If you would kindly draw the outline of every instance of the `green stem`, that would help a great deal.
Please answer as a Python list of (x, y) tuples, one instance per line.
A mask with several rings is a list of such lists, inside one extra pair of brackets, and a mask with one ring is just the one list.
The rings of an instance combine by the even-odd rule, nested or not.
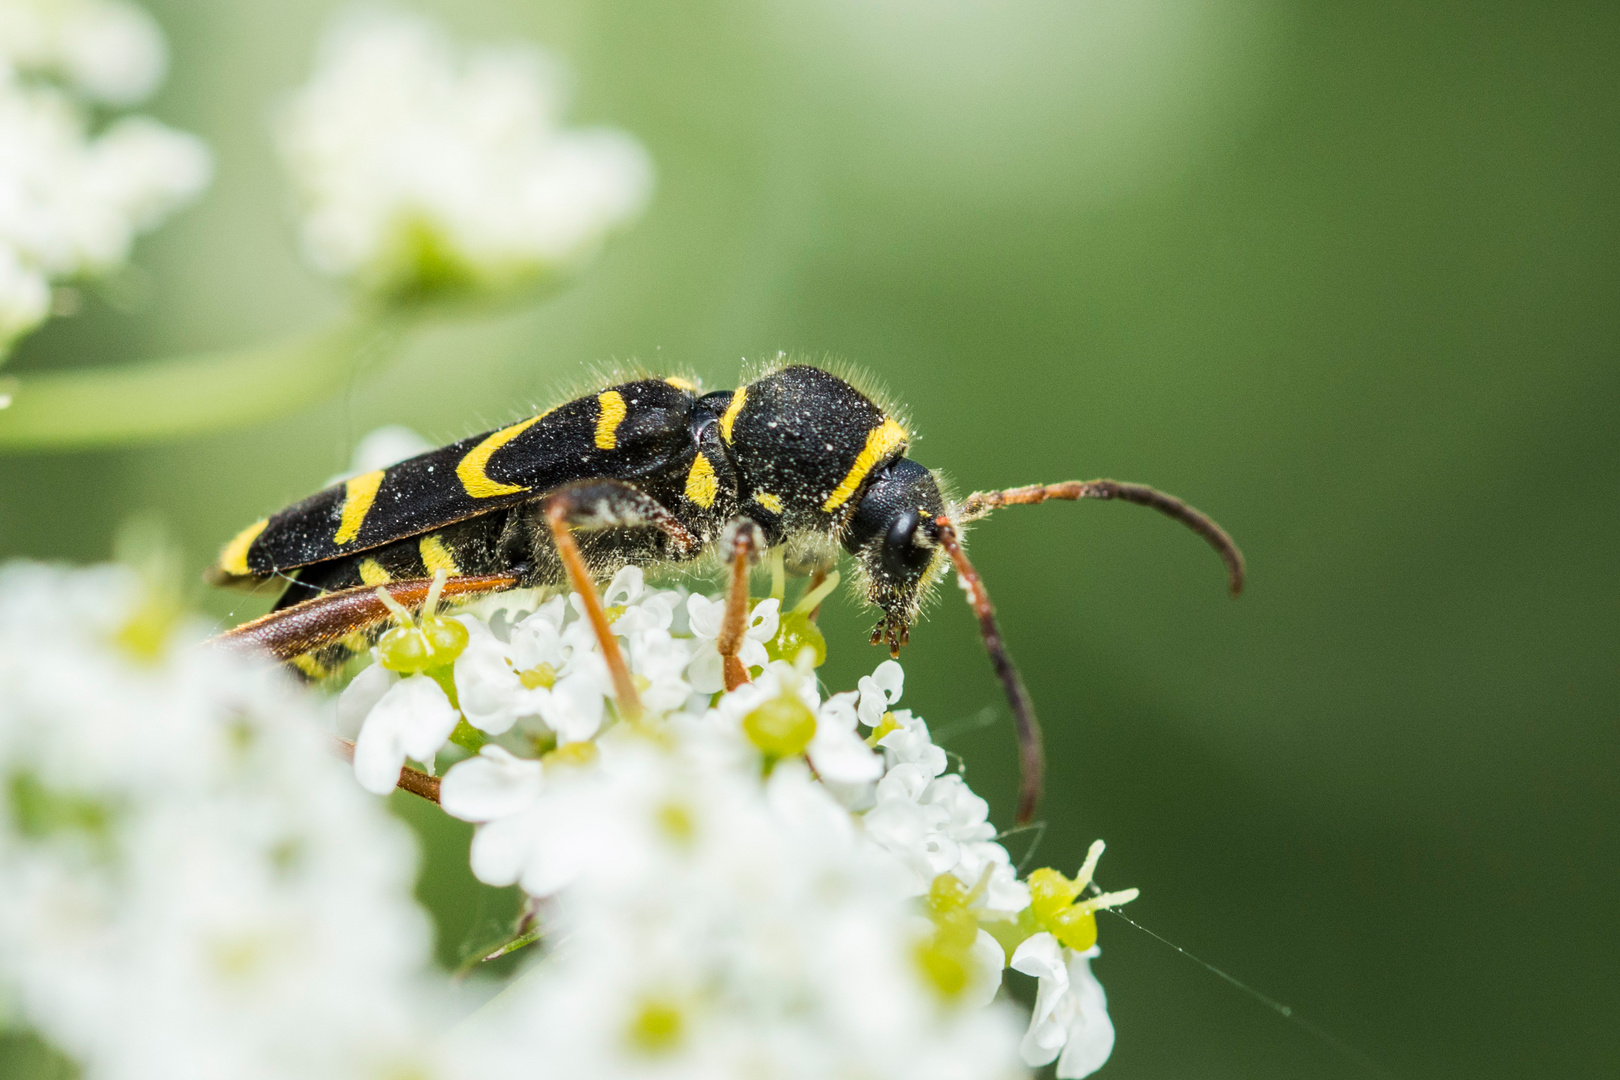
[(401, 319), (383, 318), (349, 320), (322, 332), (274, 344), (140, 362), (117, 367), (15, 376), (4, 389), (12, 398), (9, 407), (0, 408), (0, 453), (91, 448), (181, 438), (252, 424), (288, 413), (337, 391), (370, 358), (393, 351), (402, 335)]

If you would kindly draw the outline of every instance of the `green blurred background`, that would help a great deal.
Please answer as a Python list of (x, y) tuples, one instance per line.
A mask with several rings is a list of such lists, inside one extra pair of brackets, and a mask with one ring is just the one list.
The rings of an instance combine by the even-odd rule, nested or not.
[[(742, 360), (786, 349), (855, 360), (890, 385), (924, 435), (912, 455), (972, 488), (1101, 475), (1175, 491), (1217, 516), (1245, 546), (1253, 578), (1241, 602), (1226, 599), (1217, 560), (1192, 536), (1144, 511), (1101, 503), (1010, 511), (973, 533), (974, 552), (1047, 727), (1052, 782), (1041, 859), (1072, 871), (1092, 837), (1109, 840), (1103, 884), (1144, 889), (1130, 915), (1326, 1027), (1398, 1077), (1615, 1076), (1620, 1070), (1616, 865), (1620, 436), (1617, 9), (1613, 5), (851, 0), (532, 2), (421, 2), (466, 42), (522, 36), (555, 47), (577, 70), (577, 119), (621, 125), (647, 142), (661, 174), (653, 210), (573, 288), (544, 307), (443, 326), (416, 337), (402, 358), (313, 409), (248, 431), (138, 450), (0, 458), (0, 555), (101, 559), (126, 514), (157, 509), (197, 570), (239, 526), (321, 485), (371, 427), (399, 421), (446, 441), (517, 416), (592, 361), (685, 365), (728, 387)], [(301, 268), (266, 121), (277, 95), (304, 77), (329, 4), (149, 1), (171, 38), (172, 75), (150, 111), (211, 141), (219, 160), (212, 193), (139, 246), (149, 297), (134, 314), (99, 304), (34, 336), (9, 367), (14, 374), (238, 345), (317, 327), (341, 310), (341, 294)], [(1099, 964), (1120, 1036), (1107, 1077), (1355, 1077), (1375, 1074), (1118, 920), (1105, 920)], [(968, 614), (948, 588), (907, 654), (908, 702), (942, 728), (1000, 702)], [(415, 814), (431, 844), (423, 894), (437, 908), (447, 959), (478, 920), (461, 830)], [(952, 740), (1003, 822), (1012, 817), (1013, 743), (1005, 719)], [(863, 643), (867, 617), (843, 602), (828, 613), (831, 686), (848, 686), (881, 657)], [(265, 602), (198, 594), (210, 613), (257, 614)]]

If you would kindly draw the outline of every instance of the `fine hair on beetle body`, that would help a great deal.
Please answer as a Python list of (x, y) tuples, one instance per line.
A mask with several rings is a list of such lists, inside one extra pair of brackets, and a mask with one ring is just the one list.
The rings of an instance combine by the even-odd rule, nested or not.
[[(840, 548), (854, 558), (856, 594), (881, 614), (870, 639), (898, 656), (934, 587), (951, 567), (961, 576), (1018, 724), (1026, 774), (1021, 816), (1031, 813), (1039, 787), (1039, 737), (1032, 708), (1002, 643), (987, 593), (962, 548), (961, 529), (999, 507), (1055, 500), (1119, 499), (1151, 506), (1195, 529), (1222, 555), (1235, 594), (1243, 581), (1242, 555), (1216, 523), (1179, 500), (1144, 486), (1099, 479), (981, 492), (956, 502), (936, 472), (908, 457), (915, 439), (908, 420), (869, 379), (777, 355), (729, 389), (706, 392), (693, 377), (619, 371), (547, 410), (389, 466), (352, 476), (250, 526), (228, 542), (206, 576), (212, 584), (255, 586), (274, 579), (290, 581), (271, 613), (226, 635), (268, 649), (314, 679), (329, 673), (408, 597), (424, 602), (426, 581), (435, 581), (434, 603), (507, 588), (566, 584), (595, 601), (595, 583), (624, 566), (702, 566), (715, 559), (731, 568), (727, 626), (720, 643), (730, 686), (749, 678), (727, 649), (741, 640), (749, 567), (772, 549), (780, 549), (786, 570), (820, 580), (834, 570)], [(600, 615), (596, 633), (612, 666), (611, 632)]]

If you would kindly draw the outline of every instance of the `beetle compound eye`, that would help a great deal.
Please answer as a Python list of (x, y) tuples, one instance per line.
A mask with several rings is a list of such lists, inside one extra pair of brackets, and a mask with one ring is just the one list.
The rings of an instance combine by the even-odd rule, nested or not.
[(920, 522), (920, 515), (915, 511), (905, 511), (896, 516), (892, 522), (887, 533), (886, 542), (889, 546), (903, 548), (913, 545), (915, 533)]

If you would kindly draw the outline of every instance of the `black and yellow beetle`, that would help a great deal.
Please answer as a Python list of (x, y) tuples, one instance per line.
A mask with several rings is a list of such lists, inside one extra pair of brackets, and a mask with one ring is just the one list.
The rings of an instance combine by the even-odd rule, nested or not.
[(911, 439), (906, 425), (844, 379), (815, 366), (791, 364), (768, 371), (738, 389), (704, 394), (686, 379), (648, 377), (617, 383), (517, 423), (348, 479), (245, 529), (227, 544), (206, 579), (221, 586), (289, 580), (274, 612), (229, 634), (290, 661), (338, 643), (387, 619), (389, 610), (370, 595), (379, 587), (405, 606), (422, 602), (434, 575), (447, 598), (511, 587), (600, 580), (621, 566), (689, 562), (715, 550), (737, 566), (746, 596), (746, 558), (785, 544), (788, 565), (801, 573), (826, 572), (841, 547), (853, 556), (864, 597), (883, 613), (871, 639), (898, 653), (932, 584), (954, 563), (969, 588), (992, 658), (1009, 694), (1025, 748), (1026, 774), (1039, 771), (1039, 741), (1032, 710), (998, 637), (989, 603), (957, 539), (957, 528), (1001, 506), (1058, 499), (1119, 498), (1155, 507), (1198, 530), (1226, 560), (1234, 594), (1242, 587), (1242, 556), (1219, 526), (1178, 500), (1143, 486), (1099, 480), (976, 493), (959, 503), (948, 503), (935, 473), (905, 456)]

